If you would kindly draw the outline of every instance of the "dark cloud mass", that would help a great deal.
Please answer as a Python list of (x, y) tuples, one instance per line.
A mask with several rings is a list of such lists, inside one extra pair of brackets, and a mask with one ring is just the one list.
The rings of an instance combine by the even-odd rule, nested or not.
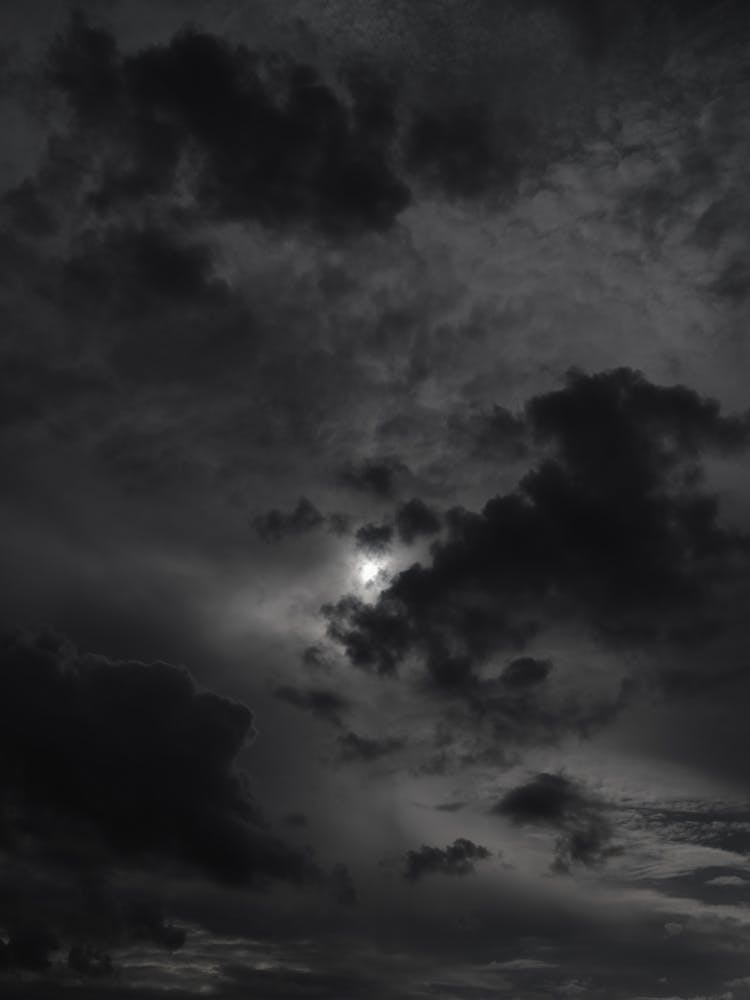
[(27, 1), (0, 5), (0, 467), (0, 996), (9, 1000), (156, 1000), (163, 997), (283, 1000), (750, 1000), (748, 731), (750, 546), (748, 509), (750, 238), (750, 8), (739, 0), (254, 0)]
[(511, 661), (502, 672), (501, 679), (504, 684), (511, 688), (522, 689), (533, 687), (545, 681), (552, 669), (551, 661), (540, 660), (529, 657), (520, 657)]
[[(299, 62), (282, 53), (267, 53), (188, 26), (166, 43), (149, 46), (136, 53), (122, 53), (114, 36), (78, 13), (51, 47), (47, 79), (64, 95), (73, 117), (75, 141), (88, 148), (88, 203), (105, 216), (153, 197), (177, 198), (186, 184), (197, 210), (216, 220), (251, 219), (270, 225), (308, 224), (330, 235), (388, 228), (411, 202), (410, 178), (449, 197), (474, 198), (515, 189), (535, 155), (537, 124), (522, 103), (516, 113), (493, 114), (490, 102), (444, 103), (428, 110), (417, 106), (365, 63), (338, 74), (338, 80), (325, 79), (314, 65)], [(49, 228), (42, 211), (25, 186), (16, 192), (12, 206), (25, 229), (44, 233)]]
[(270, 835), (234, 761), (252, 732), (252, 715), (246, 707), (197, 689), (187, 671), (164, 663), (113, 662), (101, 656), (80, 653), (66, 640), (52, 633), (17, 634), (4, 637), (0, 666), (4, 800), (7, 816), (13, 817), (3, 833), (9, 847), (22, 849), (28, 839), (49, 850), (66, 850), (85, 858), (87, 849), (145, 865), (152, 853), (200, 868), (219, 880), (249, 882), (271, 878), (305, 879), (309, 864)]
[(554, 866), (557, 871), (567, 871), (573, 862), (594, 867), (618, 852), (619, 848), (612, 844), (613, 831), (607, 815), (606, 805), (579, 785), (560, 774), (540, 773), (527, 783), (509, 790), (493, 811), (522, 826), (533, 825), (547, 827), (560, 832), (556, 842)]
[(441, 523), (438, 514), (418, 498), (414, 498), (402, 504), (397, 510), (395, 517), (396, 527), (400, 538), (405, 544), (410, 544), (416, 539), (422, 536), (432, 536), (440, 531)]
[(714, 588), (732, 575), (746, 543), (719, 525), (717, 498), (704, 488), (701, 462), (706, 452), (733, 452), (746, 446), (747, 420), (720, 415), (718, 405), (683, 387), (657, 387), (635, 372), (620, 369), (599, 375), (570, 374), (565, 388), (532, 399), (526, 409), (528, 423), (543, 450), (543, 457), (511, 493), (492, 498), (478, 514), (458, 507), (447, 515), (448, 537), (434, 545), (428, 565), (415, 564), (398, 575), (371, 606), (349, 596), (328, 609), (330, 635), (341, 642), (353, 663), (385, 673), (394, 672), (407, 653), (419, 652), (439, 684), (446, 656), (481, 663), (497, 648), (522, 645), (539, 630), (542, 606), (548, 619), (580, 619), (604, 632), (630, 640), (657, 635), (671, 637), (689, 622), (718, 614)]
[(462, 876), (473, 874), (475, 862), (487, 859), (492, 853), (484, 847), (461, 837), (444, 849), (424, 845), (417, 850), (407, 852), (403, 876), (409, 881), (415, 882), (429, 875), (441, 874), (445, 875)]
[(387, 130), (355, 102), (350, 109), (311, 67), (281, 59), (266, 59), (245, 47), (193, 29), (182, 30), (167, 45), (155, 45), (133, 55), (120, 54), (114, 37), (77, 16), (52, 49), (49, 77), (68, 99), (82, 137), (94, 142), (94, 182), (89, 199), (103, 213), (144, 197), (174, 194), (181, 170), (187, 170), (197, 207), (216, 218), (253, 218), (273, 225), (304, 221), (326, 230), (385, 227), (408, 202), (408, 191), (388, 164)]

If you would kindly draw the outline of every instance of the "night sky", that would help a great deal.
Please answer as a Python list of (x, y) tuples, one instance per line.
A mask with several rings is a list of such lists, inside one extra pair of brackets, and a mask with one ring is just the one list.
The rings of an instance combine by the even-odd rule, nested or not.
[(750, 349), (750, 8), (736, 0), (253, 0), (8, 0), (0, 6), (0, 459), (4, 473), (0, 501), (0, 995), (9, 1000), (428, 1000), (750, 1000)]

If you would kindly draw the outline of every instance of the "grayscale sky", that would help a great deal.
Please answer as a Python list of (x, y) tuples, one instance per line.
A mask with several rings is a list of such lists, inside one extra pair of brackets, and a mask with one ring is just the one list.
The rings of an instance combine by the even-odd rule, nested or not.
[(88, 0), (13, 0), (0, 6), (0, 277), (1, 632), (0, 647), (0, 992), (12, 1000), (215, 997), (219, 1000), (750, 1000), (750, 621), (748, 322), (750, 318), (750, 12), (735, 0)]

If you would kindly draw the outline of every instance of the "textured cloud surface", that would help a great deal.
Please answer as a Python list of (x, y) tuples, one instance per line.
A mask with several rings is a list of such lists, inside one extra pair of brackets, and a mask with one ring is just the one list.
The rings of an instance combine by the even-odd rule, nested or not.
[(589, 997), (593, 1000), (749, 998), (748, 597), (750, 582), (748, 345), (748, 10), (736, 0), (449, 0), (423, 5), (401, 0), (210, 0), (70, 4), (34, 0), (1, 8), (0, 113), (5, 141), (0, 162), (0, 458), (5, 474), (0, 506), (0, 994), (27, 999), (179, 996), (412, 999)]

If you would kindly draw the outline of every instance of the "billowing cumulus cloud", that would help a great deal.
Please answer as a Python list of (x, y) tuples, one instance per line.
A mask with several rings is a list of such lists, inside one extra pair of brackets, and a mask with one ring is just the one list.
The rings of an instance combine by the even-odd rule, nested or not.
[(448, 536), (433, 547), (428, 565), (415, 564), (398, 575), (371, 606), (349, 596), (328, 609), (331, 636), (341, 642), (353, 664), (387, 674), (397, 671), (400, 661), (413, 652), (421, 656), (438, 684), (443, 683), (445, 662), (464, 663), (466, 677), (497, 648), (522, 646), (551, 620), (579, 620), (616, 640), (632, 641), (653, 636), (676, 639), (684, 629), (719, 612), (712, 600), (713, 581), (732, 578), (743, 543), (719, 524), (717, 498), (704, 488), (701, 462), (705, 452), (732, 453), (744, 447), (747, 439), (747, 420), (721, 415), (718, 405), (683, 387), (657, 387), (633, 371), (622, 369), (598, 375), (571, 374), (564, 388), (530, 400), (525, 411), (529, 426), (546, 455), (521, 479), (515, 492), (491, 498), (479, 513), (456, 508), (447, 515)]
[(312, 872), (308, 861), (271, 836), (235, 762), (252, 731), (252, 715), (245, 706), (197, 689), (188, 672), (170, 664), (111, 661), (102, 656), (79, 653), (70, 642), (52, 633), (19, 633), (4, 637), (1, 657), (3, 780), (6, 814), (4, 841), (11, 850), (37, 841), (43, 851), (70, 851), (72, 858), (89, 850), (143, 865), (153, 853), (197, 868), (220, 880), (251, 883), (273, 878), (304, 880)]

